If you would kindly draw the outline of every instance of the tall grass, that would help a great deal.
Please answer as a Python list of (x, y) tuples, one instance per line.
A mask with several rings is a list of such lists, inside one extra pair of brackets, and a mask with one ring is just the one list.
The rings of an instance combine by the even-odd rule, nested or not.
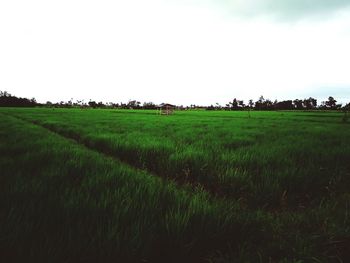
[[(131, 168), (115, 160), (102, 155), (40, 128), (7, 116), (2, 116), (0, 153), (7, 158), (1, 158), (1, 206), (0, 255), (3, 260), (31, 260), (57, 262), (67, 261), (72, 262), (80, 261), (89, 262), (118, 260), (123, 261), (167, 261), (172, 262), (197, 260), (201, 261), (210, 256), (207, 249), (225, 249), (228, 241), (235, 248), (241, 243), (248, 243), (249, 239), (245, 235), (250, 232), (259, 232), (264, 228), (256, 213), (251, 212), (241, 215), (235, 202), (227, 203), (211, 200), (206, 193), (201, 191), (191, 192), (178, 188), (172, 183), (163, 181), (142, 171)], [(252, 242), (252, 248), (262, 240)]]
[(124, 261), (223, 261), (254, 262), (310, 260), (324, 261), (349, 258), (346, 248), (350, 239), (349, 224), (350, 147), (349, 126), (343, 123), (339, 114), (280, 112), (252, 112), (249, 119), (244, 112), (180, 112), (173, 116), (158, 116), (150, 111), (69, 110), (59, 109), (2, 109), (0, 129), (1, 199), (1, 254), (15, 258), (31, 256), (46, 262), (48, 258), (58, 261), (111, 261), (117, 259)]
[[(224, 112), (216, 113), (197, 112), (181, 113), (168, 117), (156, 115), (150, 111), (140, 112), (140, 114), (131, 114), (127, 111), (90, 111), (36, 110), (34, 114), (26, 111), (17, 115), (69, 138), (74, 139), (88, 147), (115, 157), (136, 167), (147, 170), (156, 175), (176, 181), (182, 184), (200, 185), (214, 195), (249, 199), (249, 204), (254, 208), (264, 206), (276, 208), (280, 203), (278, 198), (286, 191), (292, 196), (308, 189), (308, 195), (320, 201), (321, 188), (325, 188), (332, 177), (336, 176), (333, 171), (350, 169), (346, 160), (350, 151), (349, 127), (340, 123), (341, 115), (327, 113), (323, 119), (316, 117), (323, 114), (286, 112), (278, 113), (252, 113), (252, 118), (247, 118), (244, 112)], [(302, 205), (292, 198), (287, 204), (294, 207)]]

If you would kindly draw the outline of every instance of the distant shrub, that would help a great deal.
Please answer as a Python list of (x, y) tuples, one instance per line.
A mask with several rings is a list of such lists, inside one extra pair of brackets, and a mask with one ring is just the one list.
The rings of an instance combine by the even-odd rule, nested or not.
[(5, 92), (1, 92), (0, 90), (0, 107), (34, 107), (37, 105), (38, 105), (35, 99), (33, 98), (30, 100), (26, 98), (19, 98), (11, 95), (11, 94)]

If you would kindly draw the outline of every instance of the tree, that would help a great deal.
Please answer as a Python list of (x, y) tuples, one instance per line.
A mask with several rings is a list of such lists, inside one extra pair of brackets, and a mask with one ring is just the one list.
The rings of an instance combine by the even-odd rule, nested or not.
[(89, 106), (93, 108), (97, 108), (97, 103), (95, 101), (91, 101), (91, 99), (88, 103)]
[(231, 107), (231, 109), (234, 110), (238, 109), (239, 102), (238, 101), (235, 97), (231, 103), (230, 101)]
[(292, 101), (293, 100), (285, 100), (287, 101), (276, 102), (274, 106), (276, 110), (292, 110), (294, 109), (294, 105)]
[(265, 100), (263, 96), (261, 95), (259, 98), (259, 100), (255, 102), (255, 107), (257, 110), (261, 110), (264, 109)]
[(206, 110), (215, 110), (215, 107), (211, 104), (210, 106), (206, 107)]
[(251, 98), (248, 102), (248, 117), (251, 118), (251, 112), (250, 112), (252, 108), (254, 105), (254, 103), (252, 99)]
[(19, 98), (8, 93), (9, 92), (3, 91), (5, 92), (0, 92), (0, 106), (5, 107), (33, 107), (37, 105), (39, 105), (38, 104), (35, 99), (35, 98), (30, 99), (30, 100), (26, 98)]
[(265, 102), (264, 106), (265, 104), (265, 109), (268, 110), (272, 110), (273, 108), (273, 102), (271, 100), (267, 99), (266, 98)]
[(311, 109), (315, 109), (317, 106), (317, 100), (311, 97), (307, 98), (309, 99), (304, 99), (303, 103), (306, 109), (310, 110)]
[(343, 105), (343, 109), (347, 111), (349, 111), (350, 109), (350, 103), (347, 103), (344, 107)]
[(0, 91), (0, 97), (11, 97), (12, 95), (6, 91)]
[(325, 104), (326, 108), (331, 109), (336, 109), (337, 107), (336, 102), (337, 102), (331, 95), (328, 99), (328, 101), (325, 101)]
[(98, 101), (97, 107), (102, 108), (104, 108), (106, 106), (101, 100), (99, 103)]
[(299, 99), (296, 99), (293, 101), (295, 108), (299, 110), (304, 109), (303, 102), (303, 101)]
[(264, 99), (263, 95), (262, 97), (261, 95), (259, 99), (256, 103), (255, 101), (255, 108), (258, 110), (273, 110), (274, 106), (273, 102), (272, 101), (268, 99)]
[(244, 103), (243, 100), (239, 100), (235, 98), (234, 98), (232, 102), (230, 102), (227, 104), (225, 105), (228, 106), (231, 110), (235, 110), (242, 109), (244, 107)]
[(156, 109), (156, 105), (152, 102), (144, 102), (142, 107), (144, 108), (142, 109)]
[(136, 109), (141, 107), (140, 104), (141, 106), (141, 102), (139, 101), (133, 100), (129, 100), (128, 104), (127, 105), (128, 108), (132, 109)]
[(248, 107), (251, 108), (253, 108), (254, 104), (253, 100), (251, 98), (248, 103)]

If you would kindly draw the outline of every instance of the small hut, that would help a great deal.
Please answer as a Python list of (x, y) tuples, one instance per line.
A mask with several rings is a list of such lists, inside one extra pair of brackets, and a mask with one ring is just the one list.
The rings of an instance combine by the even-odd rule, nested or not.
[(159, 105), (159, 114), (164, 115), (169, 115), (173, 114), (176, 107), (177, 106), (167, 103), (163, 103)]

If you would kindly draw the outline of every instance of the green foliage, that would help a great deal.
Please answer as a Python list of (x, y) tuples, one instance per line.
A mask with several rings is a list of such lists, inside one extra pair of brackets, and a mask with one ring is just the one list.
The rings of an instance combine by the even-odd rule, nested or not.
[(53, 109), (5, 109), (0, 110), (0, 165), (1, 169), (0, 256), (20, 260), (30, 257), (40, 261), (112, 261), (118, 259), (124, 262), (146, 260), (152, 262), (177, 261), (248, 262), (304, 262), (315, 261), (325, 262), (337, 257), (343, 260), (349, 259), (346, 248), (350, 239), (349, 221), (350, 149), (349, 127), (340, 123), (341, 114), (334, 112), (251, 112), (250, 119), (245, 112), (199, 111), (177, 112), (172, 116), (161, 116), (152, 111)]
[(349, 119), (349, 114), (347, 110), (346, 111), (345, 109), (344, 114), (342, 118), (342, 122), (344, 123), (347, 123)]

